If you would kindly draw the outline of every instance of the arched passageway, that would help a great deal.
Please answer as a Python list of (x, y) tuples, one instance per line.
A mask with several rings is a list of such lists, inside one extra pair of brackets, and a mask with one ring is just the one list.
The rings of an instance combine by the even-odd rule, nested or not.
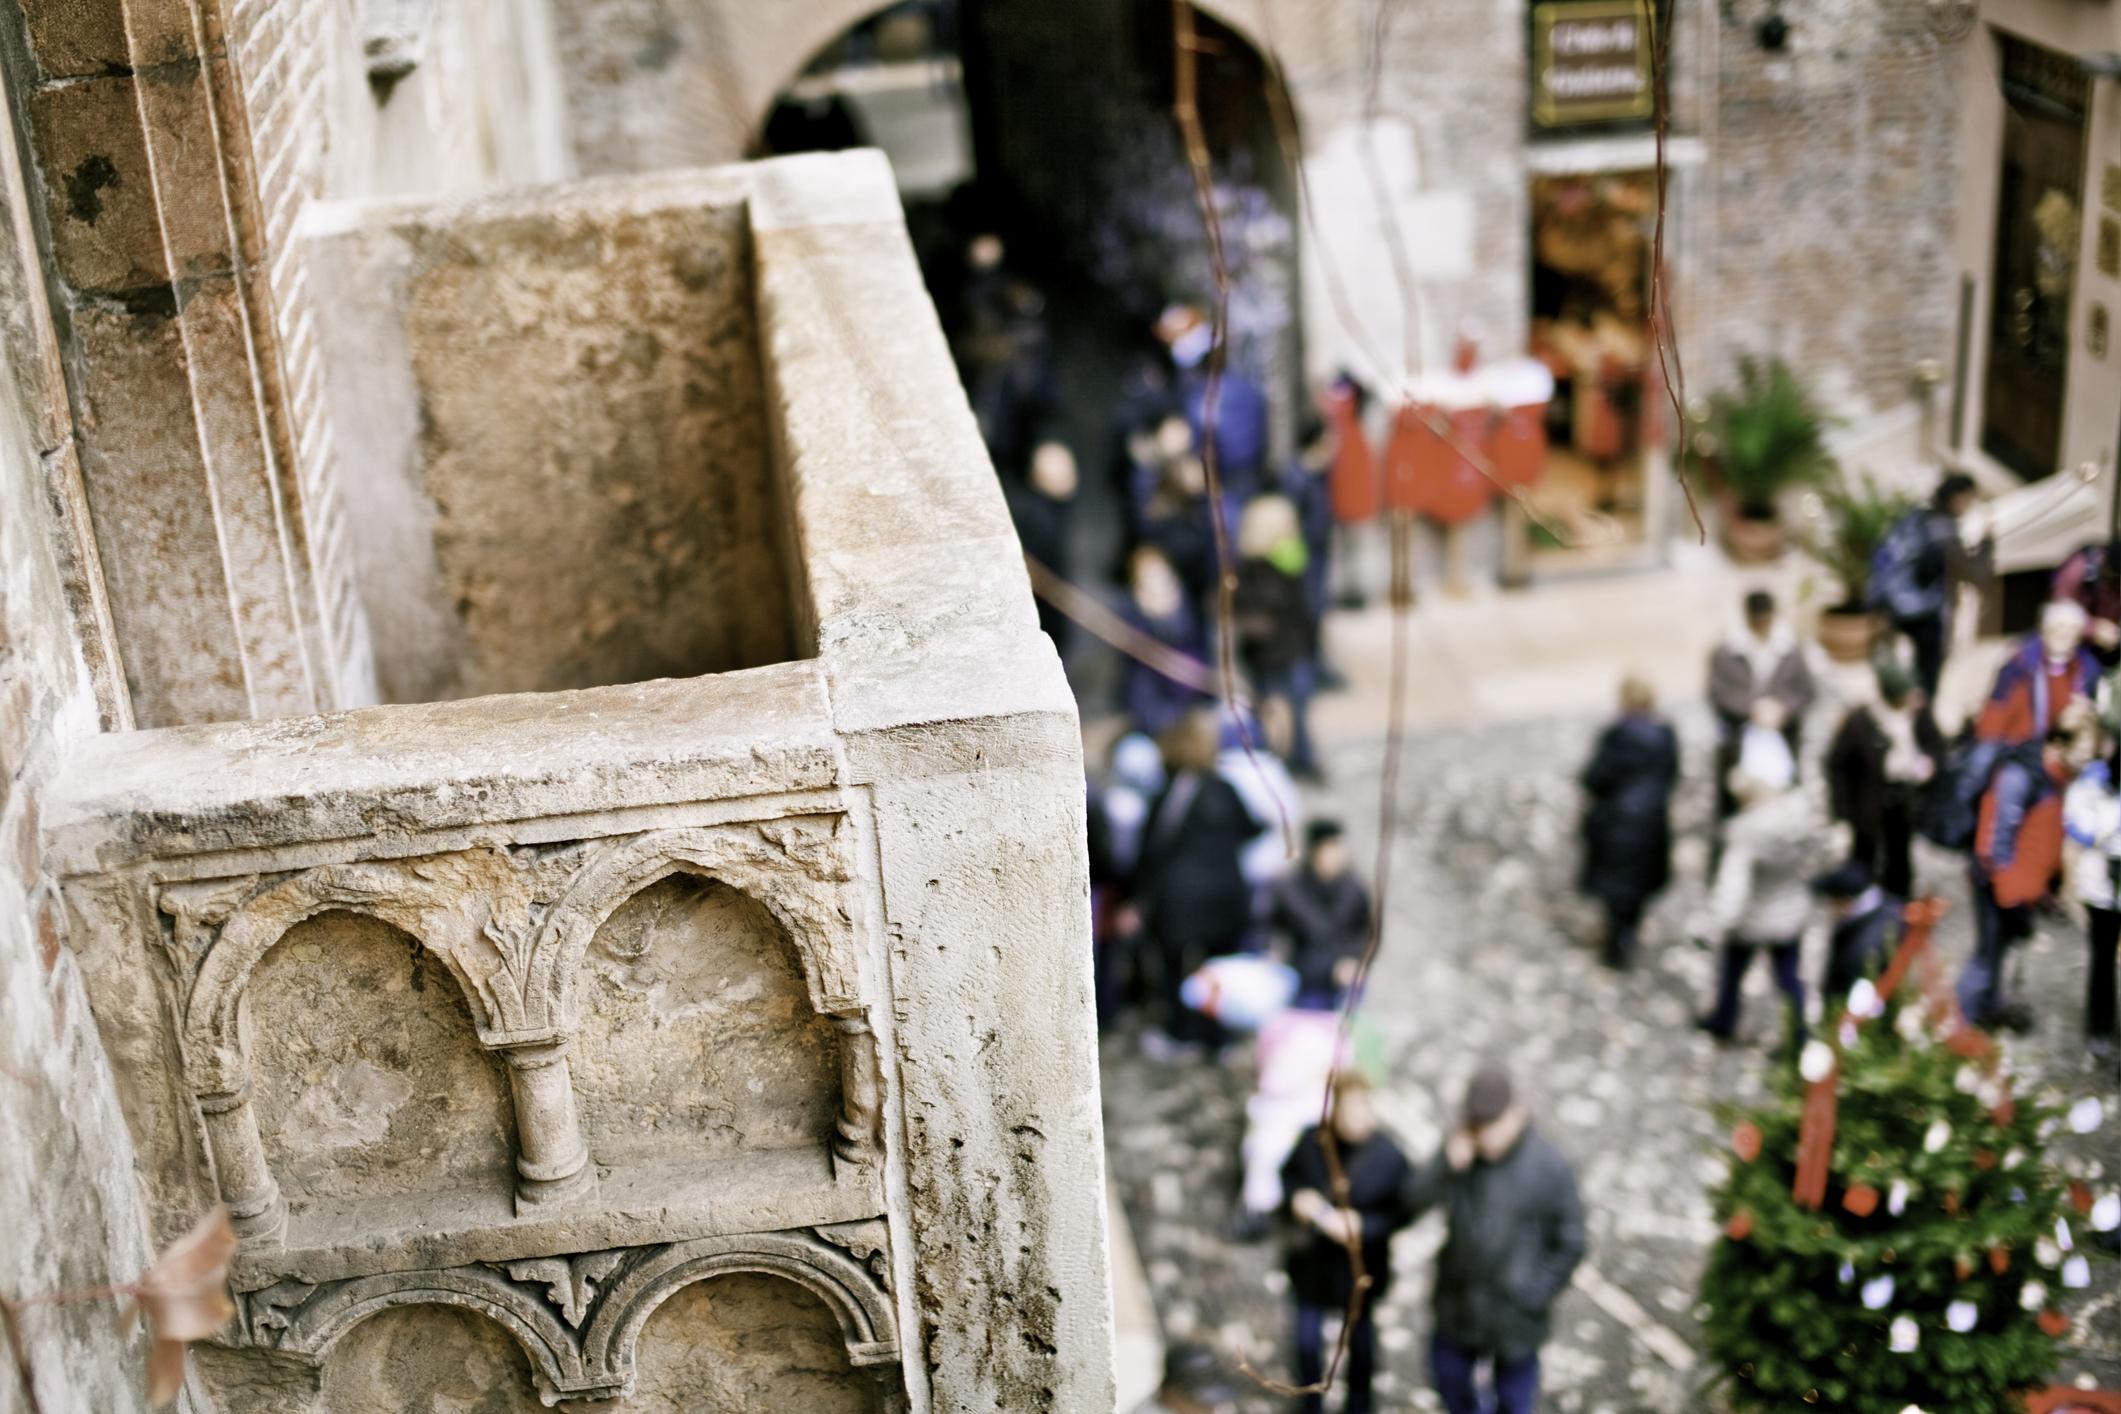
[[(1206, 306), (1214, 295), (1208, 247), (1174, 106), (1174, 35), (1170, 0), (910, 0), (864, 12), (817, 50), (763, 112), (753, 150), (760, 155), (862, 144), (882, 146), (894, 160), (922, 264), (1004, 482), (1022, 482), (1038, 444), (1056, 439), (1074, 452), (1081, 490), (1060, 534), (1025, 525), (1026, 545), (1086, 584), (1104, 578), (1118, 563), (1128, 471), (1125, 437), (1171, 398), (1168, 355), (1151, 333), (1160, 312), (1173, 302)], [(1200, 107), (1233, 276), (1230, 362), (1264, 393), (1275, 459), (1290, 454), (1300, 414), (1296, 189), (1268, 101), (1271, 67), (1243, 33), (1200, 13)], [(1090, 644), (1069, 645), (1078, 685), (1095, 694), (1109, 666)]]

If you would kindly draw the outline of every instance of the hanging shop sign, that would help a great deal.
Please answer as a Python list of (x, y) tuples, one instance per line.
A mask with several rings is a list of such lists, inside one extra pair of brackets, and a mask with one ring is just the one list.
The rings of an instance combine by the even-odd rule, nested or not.
[(1532, 10), (1532, 117), (1538, 127), (1553, 129), (1650, 119), (1655, 111), (1651, 49), (1653, 29), (1646, 0), (1539, 0)]

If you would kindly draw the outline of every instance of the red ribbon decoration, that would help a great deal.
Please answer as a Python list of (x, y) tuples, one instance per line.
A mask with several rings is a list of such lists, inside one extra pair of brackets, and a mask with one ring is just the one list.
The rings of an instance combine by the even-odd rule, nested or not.
[[(1824, 1205), (1830, 1173), (1833, 1142), (1837, 1121), (1840, 1060), (1838, 1053), (1826, 1076), (1808, 1085), (1804, 1096), (1792, 1193), (1793, 1200), (1801, 1207), (1815, 1212)], [(1904, 913), (1905, 933), (1877, 987), (1881, 999), (1892, 997), (1919, 963), (1928, 961), (1932, 930), (1947, 909), (1939, 900), (1929, 899), (1909, 903)], [(1924, 967), (1924, 984), (1934, 983), (1934, 968)], [(1852, 1026), (1859, 1027), (1869, 1018), (1847, 1018)]]

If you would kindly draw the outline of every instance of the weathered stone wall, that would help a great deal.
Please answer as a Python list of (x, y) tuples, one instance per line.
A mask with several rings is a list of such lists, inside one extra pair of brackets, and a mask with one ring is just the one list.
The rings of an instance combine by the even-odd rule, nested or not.
[(338, 675), (337, 706), (377, 701), (378, 692), (357, 578), (357, 553), (346, 510), (368, 494), (360, 462), (341, 463), (326, 402), (320, 336), (332, 320), (303, 271), (294, 232), (311, 201), (482, 188), (505, 181), (548, 180), (569, 172), (548, 17), (540, 0), (466, 0), (428, 6), (417, 67), (383, 96), (371, 88), (362, 57), (361, 11), (357, 0), (218, 0), (255, 184), (259, 250), (287, 402), (290, 499), (297, 504), (324, 632), (322, 651)]
[(733, 670), (793, 654), (763, 415), (746, 227), (740, 202), (692, 210), (553, 196), (536, 188), (447, 206), (318, 208), (304, 230), (310, 281), (334, 311), (323, 331), (327, 415), (346, 463), (368, 469), (346, 515), (385, 701), (423, 701), (509, 691), (541, 691)]
[[(10, 112), (0, 111), (0, 1150), (0, 1295), (15, 1298), (135, 1279), (151, 1260), (142, 1205), (131, 1180), (133, 1153), (72, 952), (57, 880), (45, 872), (40, 835), (48, 784), (77, 745), (98, 730), (101, 704), (119, 701), (77, 457)], [(145, 1339), (119, 1326), (108, 1303), (32, 1307), (22, 1319), (37, 1399), (46, 1410), (144, 1411)], [(26, 1411), (21, 1381), (11, 1362), (0, 1356), (0, 1412)]]

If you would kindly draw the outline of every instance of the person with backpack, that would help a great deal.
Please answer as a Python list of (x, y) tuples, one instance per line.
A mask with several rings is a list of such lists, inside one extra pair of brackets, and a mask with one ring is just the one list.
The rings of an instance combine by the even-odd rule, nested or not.
[(2070, 780), (2069, 751), (2072, 733), (2061, 725), (2050, 729), (2041, 742), (2006, 745), (1997, 755), (1980, 808), (1970, 869), (1977, 944), (1960, 976), (1957, 989), (1961, 1013), (1974, 1026), (2004, 1025), (2020, 1030), (2031, 1024), (2024, 1006), (2005, 1002), (2004, 967), (2010, 947), (2031, 935), (2033, 910), (2046, 896), (2060, 866), (2063, 835), (2063, 790)]
[(2073, 601), (2052, 601), (2043, 606), (2038, 630), (2024, 637), (1999, 670), (1989, 695), (1976, 720), (1976, 734), (1985, 739), (2013, 744), (2037, 742), (2061, 722), (2075, 701), (2095, 699), (2102, 668), (2084, 640), (2088, 619), (2085, 609)]
[(1912, 509), (1891, 527), (1873, 555), (1868, 593), (1868, 605), (1887, 619), (1912, 645), (1916, 678), (1927, 700), (1935, 701), (1949, 647), (1956, 590), (1961, 583), (1986, 584), (1994, 573), (1994, 536), (1987, 528), (1975, 548), (1968, 550), (1960, 525), (1979, 500), (1975, 481), (1963, 473), (1951, 473), (1941, 480), (1928, 505)]

